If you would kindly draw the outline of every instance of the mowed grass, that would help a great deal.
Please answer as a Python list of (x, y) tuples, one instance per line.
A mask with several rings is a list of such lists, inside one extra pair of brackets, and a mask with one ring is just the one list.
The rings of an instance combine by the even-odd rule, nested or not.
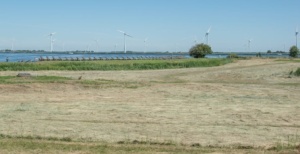
[[(141, 82), (134, 79), (118, 80), (104, 77), (88, 80), (84, 77), (78, 81), (81, 71), (69, 78), (54, 76), (36, 76), (21, 78), (13, 76), (0, 76), (1, 106), (0, 153), (109, 153), (219, 153), (299, 153), (300, 149), (299, 140), (299, 126), (297, 113), (299, 96), (297, 96), (298, 88), (287, 85), (283, 88), (269, 85), (248, 84), (234, 84), (250, 76), (234, 78), (231, 82), (220, 82), (218, 78), (214, 80), (216, 84), (203, 84), (193, 78), (207, 79), (219, 75), (225, 76), (224, 70), (221, 66), (219, 73), (208, 71), (208, 77), (202, 76), (208, 68), (194, 69), (186, 76), (186, 69), (155, 71), (149, 71), (153, 73), (170, 71), (170, 73), (161, 75), (156, 81), (161, 81), (142, 89), (133, 90), (123, 88), (123, 84), (140, 86)], [(80, 83), (90, 87), (106, 85), (121, 87), (112, 89), (104, 88), (100, 90), (76, 85), (67, 89), (59, 89), (65, 87), (65, 83), (71, 84)], [(235, 69), (234, 73), (247, 72), (254, 70), (265, 71), (273, 68), (280, 69), (279, 65), (271, 68), (266, 64), (262, 69)], [(52, 88), (61, 84), (45, 84), (59, 81), (64, 84), (59, 88)], [(184, 143), (184, 138), (196, 137), (194, 141)], [(47, 86), (31, 86), (30, 83), (42, 83)], [(123, 71), (128, 73), (138, 75), (139, 71)], [(23, 90), (30, 88), (35, 90), (27, 91), (23, 96)], [(232, 144), (220, 144), (233, 140)], [(296, 94), (285, 95), (293, 90)], [(151, 76), (146, 82), (154, 81)], [(93, 71), (84, 75), (90, 75), (97, 71)], [(121, 71), (111, 71), (115, 73), (124, 73)], [(251, 140), (248, 145), (243, 142)], [(294, 83), (298, 78), (292, 78)], [(49, 71), (48, 75), (55, 74)], [(26, 84), (26, 86), (20, 85), (19, 83)], [(282, 74), (286, 74), (285, 68)], [(100, 75), (104, 72), (96, 72)], [(134, 135), (140, 133), (140, 137)], [(144, 73), (148, 71), (140, 71)]]
[(0, 84), (16, 84), (37, 83), (65, 83), (72, 80), (71, 78), (55, 76), (34, 76), (26, 77), (8, 76), (0, 76)]
[(226, 64), (233, 61), (229, 59), (177, 59), (175, 60), (123, 60), (101, 61), (59, 61), (28, 63), (0, 63), (0, 71), (28, 71), (51, 70), (67, 70), (74, 71), (79, 70), (77, 71), (84, 70), (99, 70), (103, 71), (116, 70), (143, 70), (166, 69), (186, 68), (199, 67), (207, 67), (218, 66)]
[(101, 79), (91, 80), (83, 79), (85, 80), (80, 80), (67, 77), (55, 76), (33, 76), (27, 77), (7, 76), (0, 76), (0, 84), (31, 84), (35, 83), (44, 84), (50, 83), (67, 84), (78, 84), (82, 85), (87, 88), (95, 88), (99, 89), (104, 88), (110, 88), (114, 87), (135, 89), (141, 87), (147, 86), (147, 83), (133, 82), (118, 81)]
[(111, 143), (101, 142), (74, 142), (74, 141), (56, 138), (47, 138), (24, 136), (26, 137), (15, 137), (7, 136), (0, 134), (0, 153), (45, 153), (49, 154), (66, 153), (99, 153), (106, 154), (104, 153), (115, 154), (117, 153), (128, 154), (136, 153), (141, 154), (164, 153), (192, 154), (195, 153), (267, 153), (265, 154), (272, 153), (296, 153), (300, 151), (300, 146), (279, 145), (268, 148), (268, 149), (261, 147), (240, 146), (238, 145), (230, 147), (214, 146), (206, 146), (204, 147), (200, 145), (187, 145), (179, 144), (181, 145), (170, 144), (151, 142), (139, 142), (139, 141)]
[(286, 62), (292, 62), (295, 63), (293, 62), (300, 63), (300, 59), (298, 58), (294, 58), (290, 59), (279, 59), (275, 61)]

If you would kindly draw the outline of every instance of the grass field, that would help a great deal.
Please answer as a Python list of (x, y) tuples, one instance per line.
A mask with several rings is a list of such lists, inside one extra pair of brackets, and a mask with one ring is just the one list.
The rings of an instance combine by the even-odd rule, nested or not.
[(298, 149), (300, 150), (298, 146), (286, 146), (278, 145), (274, 148), (266, 149), (261, 147), (255, 148), (247, 146), (243, 146), (239, 145), (227, 147), (215, 146), (203, 147), (196, 144), (191, 146), (183, 145), (171, 145), (158, 143), (142, 142), (133, 141), (130, 143), (118, 143), (96, 142), (80, 142), (52, 141), (41, 139), (34, 139), (12, 138), (0, 138), (0, 153), (20, 153), (24, 154), (39, 153), (51, 154), (68, 153), (101, 153), (118, 154), (116, 153), (129, 154), (135, 153), (142, 154), (165, 153), (191, 154), (195, 153), (263, 153), (267, 154), (280, 153), (297, 153)]
[(229, 59), (175, 59), (173, 60), (122, 60), (100, 61), (47, 61), (31, 63), (0, 63), (0, 71), (28, 71), (33, 70), (31, 71), (46, 70), (71, 70), (75, 71), (84, 70), (100, 70), (104, 71), (113, 70), (142, 70), (165, 69), (187, 68), (198, 67), (205, 67), (218, 66), (226, 64), (233, 61)]
[(288, 73), (295, 71), (300, 67), (299, 61), (279, 61), (272, 59), (250, 59), (237, 61), (222, 66), (179, 69), (147, 70), (109, 71), (65, 71), (55, 70), (25, 71), (32, 74), (32, 77), (24, 78), (15, 77), (20, 71), (0, 71), (0, 153), (295, 153), (299, 152), (300, 136), (300, 102), (300, 78)]

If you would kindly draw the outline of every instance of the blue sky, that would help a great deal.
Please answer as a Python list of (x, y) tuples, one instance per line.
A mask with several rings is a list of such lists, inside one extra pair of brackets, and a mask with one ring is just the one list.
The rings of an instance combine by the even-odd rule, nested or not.
[[(118, 51), (123, 50), (123, 35), (116, 30), (122, 30), (133, 36), (133, 38), (127, 38), (127, 50), (142, 51), (145, 49), (144, 39), (148, 37), (146, 51), (188, 51), (195, 42), (195, 38), (199, 42), (206, 42), (204, 37), (207, 30), (211, 26), (209, 38), (209, 42), (214, 52), (243, 52), (248, 51), (248, 40), (252, 38), (251, 47), (251, 51), (256, 52), (264, 52), (268, 50), (288, 50), (291, 46), (295, 44), (295, 30), (298, 24), (300, 29), (300, 0), (105, 0), (3, 0), (0, 7), (0, 49), (10, 49), (13, 41), (14, 43), (14, 49), (45, 50), (50, 50), (50, 39), (46, 35), (52, 32), (58, 32), (55, 36), (54, 50), (59, 51), (63, 50), (63, 43), (66, 50), (86, 50), (89, 46), (90, 50), (101, 51), (110, 51), (115, 50), (115, 44)], [(99, 48), (98, 48), (95, 40), (99, 40)]]

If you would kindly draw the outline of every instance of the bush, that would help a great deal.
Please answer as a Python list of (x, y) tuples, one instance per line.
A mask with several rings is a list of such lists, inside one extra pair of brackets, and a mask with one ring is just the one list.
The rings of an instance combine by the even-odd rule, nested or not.
[(190, 56), (194, 57), (195, 58), (204, 58), (206, 54), (212, 54), (213, 51), (212, 50), (210, 46), (206, 44), (200, 43), (202, 44), (198, 44), (192, 47), (189, 51)]
[(260, 52), (256, 54), (256, 57), (262, 57)]
[(289, 51), (289, 56), (295, 58), (298, 56), (299, 50), (296, 46), (292, 46)]
[(295, 76), (300, 76), (300, 68), (298, 68), (294, 73)]
[(232, 53), (228, 55), (227, 58), (239, 58), (237, 54), (233, 53)]

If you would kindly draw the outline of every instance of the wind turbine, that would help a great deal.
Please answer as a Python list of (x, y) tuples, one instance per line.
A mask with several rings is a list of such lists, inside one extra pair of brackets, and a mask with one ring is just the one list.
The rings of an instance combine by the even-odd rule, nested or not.
[(250, 38), (248, 41), (248, 47), (250, 53), (251, 51), (251, 44), (252, 40)]
[(145, 38), (144, 41), (144, 52), (145, 54), (146, 50), (148, 38)]
[(52, 39), (52, 49), (51, 53), (53, 51), (53, 47), (54, 43), (56, 40), (57, 39)]
[(296, 38), (296, 46), (297, 48), (298, 39), (297, 41), (298, 37), (298, 26), (297, 26), (295, 34)]
[(117, 52), (117, 48), (118, 44), (115, 44), (114, 47), (114, 51)]
[(65, 52), (65, 42), (63, 42), (62, 46), (63, 44), (63, 52)]
[(13, 39), (12, 38), (11, 47), (11, 51), (15, 50), (14, 49), (14, 44), (15, 40)]
[(90, 50), (90, 44), (87, 44), (87, 52), (91, 51)]
[(126, 36), (129, 37), (133, 37), (129, 35), (125, 32), (120, 30), (117, 30), (121, 33), (123, 33), (124, 37), (124, 53), (126, 53)]
[(206, 39), (206, 43), (208, 46), (209, 42), (209, 35), (211, 28), (210, 26), (209, 28), (205, 35)]
[(194, 36), (194, 41), (195, 45), (198, 44), (197, 38), (198, 37)]
[(55, 40), (53, 40), (53, 35), (57, 34), (55, 33), (57, 32), (52, 32), (54, 33), (50, 33), (48, 36), (50, 37), (50, 52), (53, 52), (53, 44)]
[(99, 40), (95, 40), (97, 46), (97, 50), (95, 51), (99, 50), (100, 53), (99, 42)]

